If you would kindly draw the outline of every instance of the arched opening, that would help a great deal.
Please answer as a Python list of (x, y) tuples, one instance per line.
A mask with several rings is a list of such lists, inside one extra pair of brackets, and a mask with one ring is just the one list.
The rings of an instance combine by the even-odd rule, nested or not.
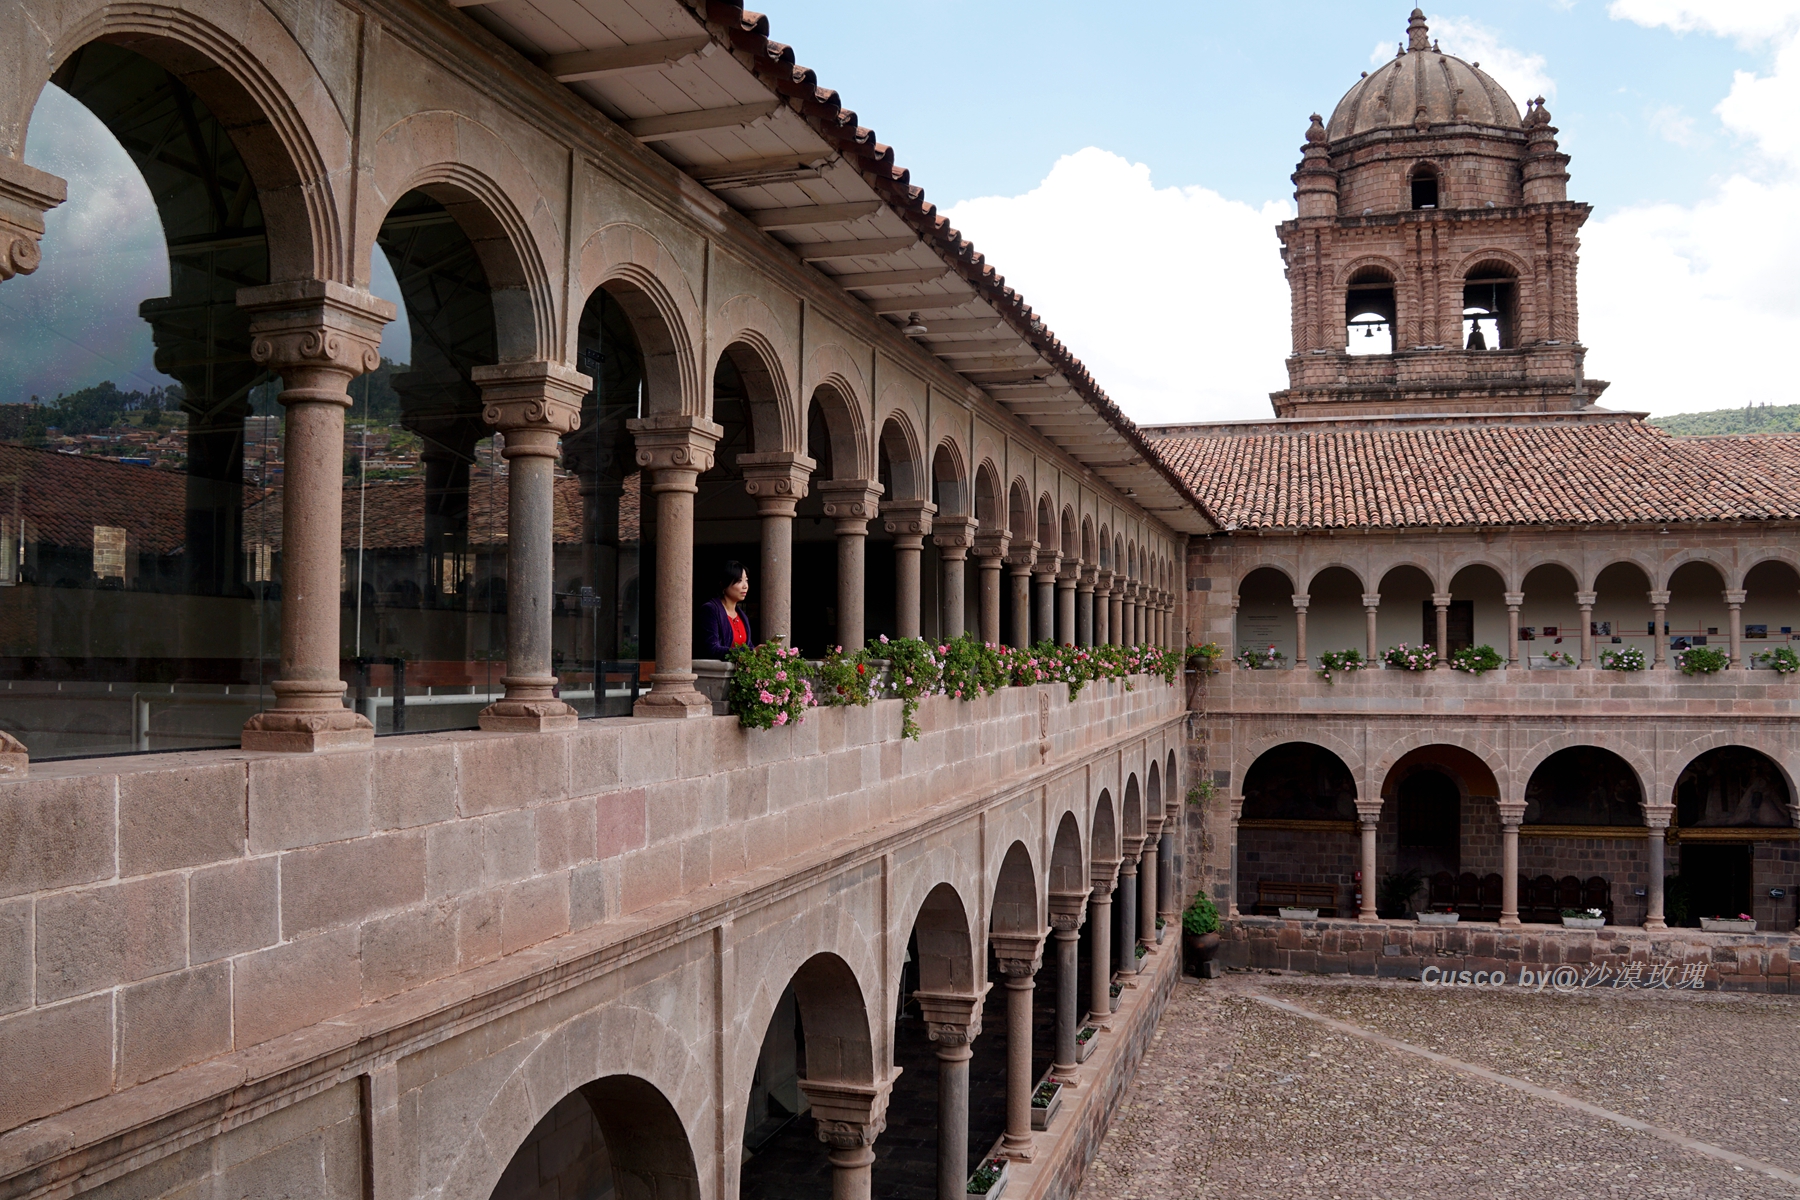
[(800, 1119), (812, 1108), (805, 1089), (808, 1083), (847, 1083), (869, 1085), (874, 1079), (873, 1043), (860, 983), (846, 962), (834, 954), (820, 953), (807, 960), (785, 988), (772, 1013), (753, 1074), (745, 1109), (745, 1141), (739, 1179), (739, 1200), (827, 1200), (832, 1190), (832, 1170), (814, 1130)]
[[(836, 528), (825, 512), (830, 482), (864, 479), (862, 432), (849, 395), (833, 384), (817, 386), (807, 404), (805, 453), (816, 462), (808, 495), (798, 503), (793, 528), (793, 573), (795, 579), (837, 580), (839, 573), (839, 548)], [(796, 587), (793, 592), (791, 643), (801, 648), (808, 657), (822, 657), (830, 646), (846, 643), (839, 625), (839, 594), (836, 586)], [(879, 595), (885, 598), (885, 611), (891, 625), (893, 605), (893, 560), (890, 554), (869, 556), (865, 563), (863, 598), (866, 618), (869, 598), (877, 593), (877, 581), (870, 577), (885, 565)]]
[(1483, 262), (1472, 268), (1465, 279), (1463, 290), (1462, 326), (1464, 348), (1468, 350), (1517, 349), (1518, 303), (1518, 288), (1516, 272), (1509, 264), (1502, 262)]
[(517, 1150), (491, 1193), (491, 1200), (696, 1200), (702, 1195), (694, 1154), (679, 1114), (657, 1087), (635, 1076), (613, 1075), (588, 1083), (564, 1096), (534, 1127)]
[(1639, 565), (1629, 562), (1616, 562), (1605, 567), (1595, 579), (1596, 599), (1591, 621), (1597, 656), (1609, 649), (1635, 648), (1642, 652), (1647, 663), (1653, 660), (1656, 634), (1649, 596), (1650, 585), (1648, 576)]
[[(962, 1023), (965, 1030), (982, 1005), (975, 948), (965, 905), (952, 885), (940, 882), (928, 893), (913, 923), (903, 964), (893, 1032), (894, 1062), (901, 1072), (888, 1102), (888, 1129), (876, 1143), (876, 1171), (881, 1177), (884, 1194), (935, 1194), (935, 1165), (943, 1130), (939, 1124), (939, 1046), (957, 1044), (957, 1037), (948, 1033), (940, 1043), (932, 1040), (929, 1026)], [(965, 1177), (979, 1164), (973, 1142), (965, 1142), (961, 1172)]]
[(1009, 996), (1000, 951), (1043, 934), (1044, 926), (1037, 870), (1024, 843), (1014, 841), (1004, 856), (992, 895), (987, 956), (987, 977), (994, 982), (987, 994), (983, 1016), (983, 1033), (971, 1062), (969, 1147), (972, 1164), (992, 1151), (1006, 1129), (1009, 1045), (1019, 1036), (1030, 1038), (1030, 1080), (1040, 1080), (1050, 1067), (1053, 1044), (1054, 998), (1049, 983), (1053, 976), (1040, 971), (1032, 990), (1027, 1028), (1016, 1029), (1009, 1012)]
[[(1418, 646), (1421, 631), (1419, 614), (1430, 606), (1434, 588), (1432, 580), (1422, 569), (1409, 564), (1397, 566), (1387, 571), (1379, 583), (1380, 604), (1377, 615), (1377, 654), (1397, 645)], [(1436, 643), (1434, 629), (1427, 642)], [(1435, 626), (1435, 608), (1432, 621)]]
[(1678, 566), (1669, 578), (1670, 600), (1666, 617), (1670, 649), (1709, 645), (1716, 649), (1729, 648), (1729, 614), (1723, 595), (1725, 583), (1719, 568), (1704, 560), (1691, 560)]
[(1286, 573), (1272, 567), (1259, 567), (1247, 573), (1239, 584), (1236, 620), (1237, 651), (1265, 654), (1272, 649), (1282, 656), (1281, 665), (1292, 665), (1297, 654), (1297, 625), (1293, 603), (1294, 587)]
[(1440, 203), (1439, 184), (1439, 175), (1435, 167), (1429, 164), (1421, 163), (1414, 167), (1409, 178), (1410, 207), (1414, 210), (1426, 210), (1438, 208)]
[(1609, 919), (1637, 925), (1647, 913), (1647, 902), (1635, 894), (1649, 885), (1641, 783), (1635, 770), (1621, 756), (1596, 746), (1571, 746), (1550, 755), (1532, 772), (1525, 791), (1526, 805), (1519, 846), (1519, 917), (1527, 923), (1559, 924), (1563, 908), (1599, 908)]
[(1322, 916), (1348, 913), (1359, 857), (1356, 821), (1356, 785), (1351, 771), (1337, 754), (1313, 743), (1289, 742), (1262, 753), (1245, 773), (1242, 787), (1243, 803), (1238, 829), (1239, 907), (1241, 912), (1272, 913), (1284, 906), (1320, 907)]
[(1770, 667), (1769, 653), (1780, 647), (1793, 647), (1800, 639), (1800, 575), (1791, 564), (1779, 559), (1771, 559), (1755, 564), (1746, 574), (1744, 580), (1745, 599), (1742, 611), (1744, 650), (1750, 667)]
[[(1697, 924), (1700, 918), (1752, 915), (1761, 929), (1794, 929), (1796, 884), (1800, 882), (1800, 868), (1796, 868), (1793, 795), (1783, 769), (1767, 755), (1744, 746), (1721, 746), (1695, 757), (1682, 771), (1675, 786), (1678, 875), (1668, 882), (1666, 911), (1674, 911), (1685, 924)], [(1787, 893), (1779, 898), (1770, 894), (1775, 889)]]
[(26, 144), (27, 160), (68, 180), (69, 202), (47, 213), (42, 267), (0, 285), (0, 386), (14, 414), (0, 430), (0, 472), (9, 480), (0, 507), (0, 670), (11, 683), (0, 721), (38, 760), (137, 751), (235, 746), (245, 719), (274, 700), (266, 684), (277, 674), (281, 589), (280, 489), (283, 462), (280, 384), (251, 357), (250, 316), (235, 303), (238, 289), (303, 276), (316, 256), (304, 196), (317, 196), (316, 181), (302, 180), (269, 117), (228, 69), (174, 40), (135, 35), (87, 44), (66, 57), (36, 100)]
[[(936, 554), (925, 555), (931, 566), (929, 577), (938, 600), (925, 610), (923, 631), (927, 637), (942, 641), (955, 629), (966, 630), (978, 628), (978, 589), (969, 586), (966, 547), (959, 547), (964, 556), (946, 558)], [(939, 444), (932, 458), (931, 498), (938, 508), (934, 520), (937, 527), (962, 533), (963, 527), (958, 520), (973, 517), (973, 496), (962, 458), (948, 442)], [(961, 597), (960, 612), (950, 613), (945, 607), (956, 595)]]
[[(1450, 584), (1451, 601), (1446, 614), (1447, 644), (1445, 650), (1446, 655), (1467, 647), (1481, 645), (1497, 647), (1504, 656), (1509, 636), (1505, 598), (1506, 584), (1497, 570), (1484, 564), (1471, 564), (1457, 571)], [(1436, 642), (1436, 607), (1427, 600), (1424, 627), (1429, 641)]]
[(1317, 663), (1320, 654), (1354, 649), (1360, 654), (1366, 652), (1366, 621), (1361, 597), (1366, 590), (1358, 576), (1347, 568), (1334, 566), (1319, 571), (1305, 587), (1308, 596), (1307, 621), (1309, 662)]
[(1520, 655), (1528, 667), (1568, 666), (1578, 664), (1581, 645), (1580, 614), (1576, 595), (1578, 588), (1574, 573), (1559, 564), (1548, 563), (1532, 568), (1522, 582), (1522, 602), (1519, 617)]
[(977, 469), (975, 482), (974, 511), (981, 533), (993, 535), (1003, 533), (1006, 527), (1001, 523), (1002, 516), (999, 505), (999, 482), (991, 464), (983, 461)]
[[(1467, 919), (1498, 920), (1501, 896), (1498, 784), (1487, 764), (1467, 750), (1452, 745), (1436, 744), (1413, 749), (1395, 762), (1382, 783), (1383, 808), (1378, 833), (1378, 856), (1392, 864), (1392, 873), (1415, 884), (1412, 901), (1415, 906), (1458, 911)], [(1391, 897), (1405, 890), (1383, 878), (1381, 891)]]
[(1354, 272), (1346, 285), (1345, 314), (1347, 349), (1350, 355), (1378, 355), (1393, 354), (1396, 344), (1397, 322), (1396, 286), (1392, 274), (1382, 267), (1368, 266)]

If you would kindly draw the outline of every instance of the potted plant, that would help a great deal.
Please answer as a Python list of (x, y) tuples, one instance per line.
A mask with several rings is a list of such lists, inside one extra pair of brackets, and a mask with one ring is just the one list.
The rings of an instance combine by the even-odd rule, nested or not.
[(1197, 673), (1207, 675), (1216, 674), (1219, 669), (1218, 661), (1223, 655), (1223, 649), (1215, 643), (1210, 642), (1203, 644), (1191, 644), (1186, 647), (1185, 659)]
[(1580, 929), (1601, 929), (1605, 924), (1603, 910), (1597, 908), (1575, 909), (1561, 909), (1562, 922), (1565, 927)]
[(1240, 669), (1249, 670), (1278, 669), (1286, 662), (1286, 656), (1272, 645), (1262, 650), (1246, 647), (1232, 660)]
[(1708, 646), (1691, 646), (1675, 651), (1673, 657), (1674, 665), (1686, 675), (1712, 674), (1723, 670), (1730, 665), (1729, 654)]
[(1800, 671), (1800, 653), (1789, 647), (1778, 647), (1755, 654), (1753, 660), (1767, 664), (1769, 668), (1783, 675), (1791, 674)]
[(1464, 647), (1453, 652), (1449, 660), (1452, 669), (1477, 675), (1498, 669), (1504, 665), (1504, 660), (1492, 646), (1484, 645)]
[(1134, 947), (1134, 956), (1137, 961), (1141, 963), (1148, 953), (1148, 949), (1142, 942), (1138, 942)]
[(1545, 665), (1555, 668), (1575, 667), (1577, 662), (1576, 656), (1566, 651), (1558, 650), (1552, 650), (1543, 655), (1539, 656)]
[(1084, 1024), (1076, 1036), (1076, 1044), (1077, 1062), (1084, 1062), (1093, 1052), (1097, 1045), (1098, 1028), (1091, 1024)]
[(1119, 1007), (1122, 993), (1122, 985), (1116, 980), (1109, 985), (1109, 1003), (1111, 1012), (1117, 1012)]
[(1279, 906), (1278, 915), (1285, 920), (1317, 920), (1320, 910), (1316, 907), (1286, 906)]
[(1166, 922), (1165, 918), (1158, 916), (1155, 922), (1155, 940), (1158, 945), (1162, 944), (1164, 937)]
[(1005, 1189), (1008, 1179), (1009, 1160), (999, 1156), (992, 1156), (984, 1160), (968, 1180), (966, 1187), (966, 1197), (981, 1197), (985, 1200), (999, 1200)]
[(1391, 873), (1381, 878), (1377, 892), (1378, 914), (1382, 919), (1404, 920), (1409, 912), (1411, 899), (1424, 884), (1424, 874), (1416, 869), (1403, 872)]
[(1702, 930), (1712, 932), (1755, 932), (1758, 923), (1750, 914), (1741, 913), (1734, 917), (1700, 917)]
[(1187, 953), (1197, 972), (1203, 973), (1204, 964), (1211, 962), (1218, 951), (1221, 939), (1219, 932), (1220, 919), (1217, 907), (1204, 891), (1199, 891), (1193, 898), (1182, 914), (1183, 940)]
[(1429, 911), (1419, 912), (1416, 918), (1420, 925), (1444, 926), (1457, 924), (1460, 919), (1460, 913), (1446, 907), (1438, 907)]
[(1690, 889), (1688, 883), (1678, 874), (1671, 874), (1665, 880), (1664, 910), (1666, 923), (1670, 926), (1687, 926), (1690, 922)]
[(1329, 683), (1334, 683), (1334, 675), (1354, 672), (1366, 665), (1366, 661), (1357, 649), (1352, 648), (1347, 650), (1323, 653), (1318, 657), (1317, 675)]
[(1033, 1129), (1039, 1131), (1047, 1130), (1060, 1107), (1062, 1100), (1063, 1084), (1054, 1081), (1046, 1076), (1034, 1089), (1031, 1100), (1031, 1120)]
[(1423, 672), (1433, 669), (1435, 659), (1433, 648), (1428, 644), (1413, 646), (1406, 643), (1402, 643), (1396, 646), (1389, 647), (1383, 654), (1383, 660), (1388, 668), (1413, 672)]
[(1600, 669), (1627, 672), (1643, 671), (1647, 666), (1646, 658), (1642, 649), (1634, 646), (1626, 646), (1618, 649), (1606, 648), (1601, 650), (1598, 655)]

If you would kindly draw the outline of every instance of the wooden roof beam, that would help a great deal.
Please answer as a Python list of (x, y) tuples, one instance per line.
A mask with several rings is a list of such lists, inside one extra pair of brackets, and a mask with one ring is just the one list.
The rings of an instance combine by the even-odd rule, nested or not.
[(863, 219), (880, 211), (881, 201), (860, 201), (847, 203), (814, 205), (761, 210), (747, 210), (743, 213), (755, 226), (766, 230), (785, 229), (816, 225), (845, 223)]
[(768, 118), (780, 107), (780, 101), (773, 98), (765, 102), (630, 119), (621, 122), (622, 128), (641, 142), (655, 142), (681, 136), (741, 128)]
[(713, 44), (709, 35), (701, 34), (690, 37), (663, 41), (631, 44), (550, 56), (540, 61), (540, 65), (560, 83), (569, 83), (595, 79), (625, 71), (658, 67), (677, 62), (700, 53)]

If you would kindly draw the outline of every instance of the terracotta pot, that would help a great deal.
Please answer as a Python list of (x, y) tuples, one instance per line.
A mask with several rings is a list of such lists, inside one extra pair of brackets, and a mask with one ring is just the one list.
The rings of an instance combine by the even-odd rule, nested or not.
[(1216, 931), (1199, 935), (1183, 932), (1183, 940), (1190, 962), (1196, 966), (1211, 961), (1218, 952), (1221, 940), (1220, 934)]

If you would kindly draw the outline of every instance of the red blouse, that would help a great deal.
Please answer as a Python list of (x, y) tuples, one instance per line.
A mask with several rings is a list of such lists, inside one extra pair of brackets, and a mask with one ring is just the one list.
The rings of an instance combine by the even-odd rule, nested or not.
[(743, 645), (747, 643), (747, 628), (744, 620), (741, 615), (734, 612), (729, 617), (732, 634), (732, 646)]

